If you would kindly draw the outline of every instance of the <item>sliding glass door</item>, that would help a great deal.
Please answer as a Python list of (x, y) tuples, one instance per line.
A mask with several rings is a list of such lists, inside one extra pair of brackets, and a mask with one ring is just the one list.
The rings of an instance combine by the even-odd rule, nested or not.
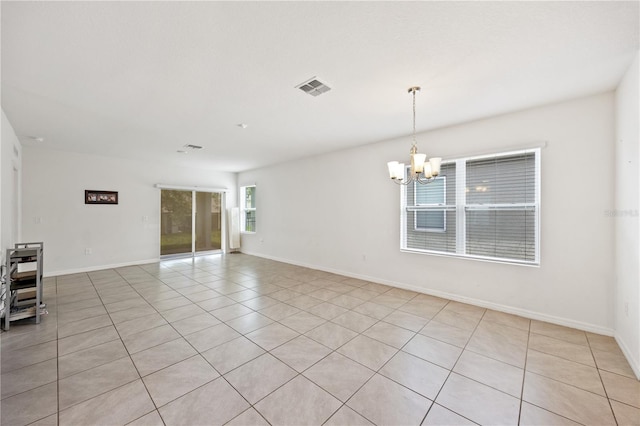
[(221, 227), (222, 223), (221, 216), (221, 193), (195, 192), (195, 251), (199, 252), (217, 250), (221, 250)]
[(185, 255), (222, 250), (222, 193), (214, 192), (204, 192), (181, 190), (161, 189), (161, 236), (160, 252), (161, 256), (170, 255)]
[(192, 191), (170, 190), (161, 190), (161, 255), (167, 255), (188, 253), (192, 253), (192, 236), (193, 232), (192, 219)]

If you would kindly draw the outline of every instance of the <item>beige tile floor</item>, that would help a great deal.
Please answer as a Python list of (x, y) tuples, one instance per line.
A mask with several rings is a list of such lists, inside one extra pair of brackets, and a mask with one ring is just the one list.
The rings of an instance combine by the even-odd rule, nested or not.
[(469, 424), (576, 425), (640, 425), (640, 385), (613, 339), (400, 289), (239, 254), (163, 262), (46, 279), (45, 291), (49, 314), (38, 324), (17, 324), (1, 336), (1, 425), (241, 425), (464, 425)]

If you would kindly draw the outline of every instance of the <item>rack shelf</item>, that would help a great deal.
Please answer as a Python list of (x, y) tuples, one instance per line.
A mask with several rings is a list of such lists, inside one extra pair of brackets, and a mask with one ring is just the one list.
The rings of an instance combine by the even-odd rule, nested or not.
[(41, 304), (42, 300), (43, 254), (43, 243), (38, 241), (33, 243), (17, 243), (13, 249), (7, 249), (6, 258), (6, 294), (4, 322), (3, 330), (9, 330), (12, 321), (35, 317), (35, 322), (39, 325), (42, 312)]

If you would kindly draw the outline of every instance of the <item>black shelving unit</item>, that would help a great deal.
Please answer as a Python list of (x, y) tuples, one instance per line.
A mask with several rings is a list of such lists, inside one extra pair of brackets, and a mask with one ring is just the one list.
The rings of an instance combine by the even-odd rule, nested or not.
[(3, 330), (8, 331), (12, 321), (35, 317), (35, 322), (39, 324), (41, 315), (43, 272), (43, 242), (34, 242), (32, 243), (17, 243), (13, 249), (7, 249), (6, 258), (6, 294), (4, 324)]

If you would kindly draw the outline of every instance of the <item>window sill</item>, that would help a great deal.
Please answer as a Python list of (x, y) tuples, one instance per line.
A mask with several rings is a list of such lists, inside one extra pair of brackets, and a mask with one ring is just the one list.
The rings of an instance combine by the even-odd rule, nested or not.
[(423, 255), (429, 255), (434, 256), (476, 261), (500, 264), (520, 266), (540, 268), (540, 261), (530, 262), (513, 260), (496, 258), (492, 258), (462, 254), (438, 252), (425, 250), (421, 250), (401, 248), (400, 251), (404, 253)]

